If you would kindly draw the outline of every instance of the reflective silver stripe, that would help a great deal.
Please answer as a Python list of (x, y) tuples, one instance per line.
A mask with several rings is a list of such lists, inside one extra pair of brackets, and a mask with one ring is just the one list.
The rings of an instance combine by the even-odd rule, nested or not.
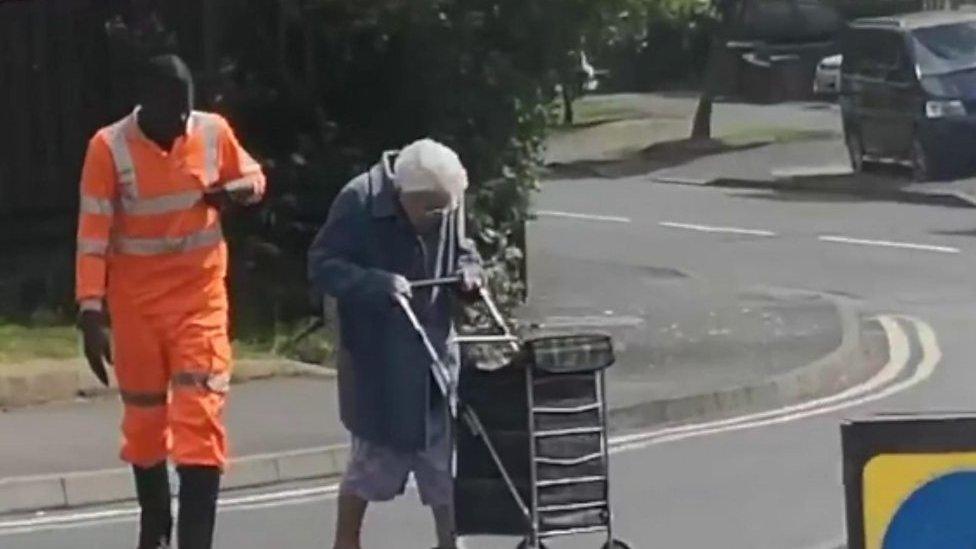
[(159, 238), (135, 238), (117, 237), (114, 241), (114, 249), (118, 252), (123, 254), (145, 256), (181, 253), (193, 250), (217, 245), (222, 241), (223, 237), (220, 224), (210, 227), (183, 237)]
[[(439, 238), (433, 276), (439, 278), (446, 275), (444, 263), (443, 264), (445, 249), (448, 246), (447, 241), (447, 237), (449, 230), (449, 216), (447, 217), (442, 217), (439, 232)], [(436, 285), (432, 290), (429, 303), (433, 304), (439, 295), (441, 287)]]
[(230, 192), (239, 192), (250, 191), (253, 193), (256, 189), (256, 175), (248, 175), (238, 179), (227, 182), (224, 186), (225, 189)]
[(78, 304), (79, 310), (84, 311), (90, 310), (97, 311), (101, 311), (104, 309), (103, 300), (100, 298), (90, 298), (81, 300)]
[(536, 463), (549, 465), (572, 466), (579, 465), (586, 462), (601, 459), (604, 455), (601, 453), (594, 453), (576, 458), (554, 458), (538, 457), (535, 459)]
[(86, 214), (111, 216), (114, 212), (113, 204), (111, 200), (87, 196), (82, 196), (80, 199), (80, 209), (81, 213)]
[(202, 200), (203, 195), (202, 191), (187, 191), (189, 192), (176, 193), (152, 198), (134, 199), (123, 197), (121, 201), (122, 209), (127, 215), (155, 215), (186, 210), (193, 207)]
[(111, 151), (122, 196), (133, 199), (138, 198), (138, 191), (136, 183), (136, 175), (127, 140), (127, 136), (130, 126), (134, 121), (133, 114), (110, 126), (108, 145)]
[(79, 254), (103, 256), (106, 255), (109, 245), (108, 241), (95, 239), (79, 238), (77, 244), (77, 251)]
[(194, 111), (193, 116), (195, 123), (200, 129), (203, 136), (205, 151), (205, 166), (207, 182), (209, 184), (216, 182), (219, 178), (219, 124), (215, 116), (208, 113)]
[(232, 199), (237, 203), (244, 205), (253, 205), (260, 201), (262, 197), (259, 191), (259, 182), (260, 174), (251, 174), (225, 184), (224, 187), (229, 192)]
[(457, 234), (457, 218), (458, 212), (455, 210), (449, 218), (448, 240), (446, 246), (448, 247), (447, 270), (446, 274), (453, 274), (457, 268), (456, 253), (458, 245)]
[(171, 379), (171, 383), (174, 388), (201, 388), (216, 393), (226, 393), (229, 388), (231, 379), (230, 374), (225, 372), (221, 373), (192, 371), (183, 371), (173, 375)]

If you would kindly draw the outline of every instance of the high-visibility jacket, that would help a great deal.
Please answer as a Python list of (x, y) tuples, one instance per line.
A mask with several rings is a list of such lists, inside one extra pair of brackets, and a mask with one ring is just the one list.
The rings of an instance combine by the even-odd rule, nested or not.
[(267, 185), (259, 164), (241, 147), (226, 120), (217, 114), (194, 111), (188, 120), (186, 133), (176, 139), (170, 151), (164, 151), (138, 128), (138, 109), (123, 119), (98, 131), (90, 141), (82, 174), (76, 269), (76, 297), (83, 308), (96, 307), (105, 298), (118, 299), (147, 313), (183, 312), (209, 306), (226, 307), (227, 251), (221, 229), (219, 212), (203, 203), (204, 192), (222, 186), (235, 192), (246, 204), (260, 200)]

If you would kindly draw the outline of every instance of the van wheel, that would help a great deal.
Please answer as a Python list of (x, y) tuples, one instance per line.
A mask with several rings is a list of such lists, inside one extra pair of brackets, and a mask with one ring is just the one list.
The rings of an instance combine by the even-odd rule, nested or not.
[(913, 180), (917, 182), (926, 182), (932, 180), (935, 173), (932, 164), (932, 159), (919, 137), (915, 136), (912, 143), (911, 160)]
[(859, 174), (865, 172), (865, 154), (863, 144), (861, 137), (857, 132), (852, 131), (847, 134), (846, 143), (851, 163), (852, 169), (855, 174)]

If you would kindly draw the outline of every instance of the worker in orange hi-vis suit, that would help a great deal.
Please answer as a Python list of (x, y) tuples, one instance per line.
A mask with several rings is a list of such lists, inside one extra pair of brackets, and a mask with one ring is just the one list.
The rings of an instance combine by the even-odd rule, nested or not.
[[(227, 248), (221, 232), (220, 213), (227, 205), (256, 203), (263, 197), (266, 182), (259, 165), (241, 147), (225, 119), (218, 115), (193, 110), (193, 82), (187, 66), (175, 55), (149, 59), (140, 80), (140, 105), (125, 118), (98, 131), (90, 141), (81, 181), (77, 263), (77, 296), (86, 357), (95, 375), (107, 384), (106, 363), (113, 362), (124, 408), (122, 459), (132, 464), (141, 511), (139, 549), (169, 548), (172, 526), (167, 458), (175, 463), (180, 481), (177, 535), (180, 549), (211, 548), (220, 476), (227, 460), (227, 440), (222, 415), (230, 377), (231, 353), (228, 337)], [(111, 346), (108, 330), (111, 317)]]

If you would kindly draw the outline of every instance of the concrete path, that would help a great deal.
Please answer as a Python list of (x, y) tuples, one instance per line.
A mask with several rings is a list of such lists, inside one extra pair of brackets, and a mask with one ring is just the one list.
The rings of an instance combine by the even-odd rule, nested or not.
[[(0, 457), (0, 479), (19, 476), (100, 470), (122, 466), (117, 457), (119, 441), (118, 428), (121, 416), (121, 406), (115, 398), (96, 399), (17, 409), (0, 414), (0, 440), (20, 442), (6, 446)], [(232, 454), (236, 457), (324, 446), (347, 442), (347, 437), (337, 418), (336, 393), (333, 380), (314, 378), (287, 378), (251, 382), (233, 387), (227, 411), (227, 424), (232, 437)]]

